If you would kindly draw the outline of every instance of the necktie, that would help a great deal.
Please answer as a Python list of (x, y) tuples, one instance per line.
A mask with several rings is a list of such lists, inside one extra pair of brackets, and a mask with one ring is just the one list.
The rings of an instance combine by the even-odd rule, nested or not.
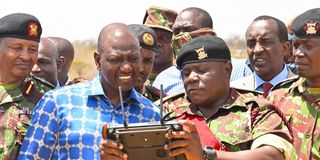
[(263, 90), (263, 96), (265, 99), (268, 95), (269, 91), (273, 86), (271, 83), (267, 82), (265, 82), (265, 84), (264, 82), (262, 86)]

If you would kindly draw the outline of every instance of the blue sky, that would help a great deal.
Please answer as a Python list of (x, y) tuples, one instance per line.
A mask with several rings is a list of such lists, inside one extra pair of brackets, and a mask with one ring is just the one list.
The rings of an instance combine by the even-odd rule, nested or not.
[(231, 35), (237, 34), (243, 37), (247, 27), (254, 18), (261, 15), (268, 15), (276, 17), (285, 22), (297, 15), (309, 9), (313, 8), (320, 7), (320, 1), (318, 0), (255, 0), (112, 0), (41, 0), (1, 0), (0, 4), (1, 8), (0, 13), (1, 17), (14, 12), (20, 12), (32, 14), (38, 17), (43, 27), (43, 36), (58, 36), (66, 38), (72, 41), (76, 40), (97, 39), (99, 33), (102, 27), (110, 23), (116, 22), (120, 22), (128, 24), (137, 23), (141, 23), (145, 13), (145, 9), (152, 5), (164, 7), (180, 12), (183, 9), (189, 7), (199, 7), (204, 9), (209, 12), (213, 19), (214, 28), (220, 37), (227, 38)]

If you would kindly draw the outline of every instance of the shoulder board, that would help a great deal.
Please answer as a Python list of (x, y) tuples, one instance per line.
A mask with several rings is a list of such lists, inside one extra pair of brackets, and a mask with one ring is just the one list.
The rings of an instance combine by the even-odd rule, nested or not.
[(33, 103), (36, 104), (41, 98), (45, 92), (50, 90), (54, 88), (54, 86), (49, 83), (46, 82), (40, 79), (33, 76), (28, 76), (23, 82), (21, 87), (21, 91), (24, 96), (25, 96), (28, 101)]
[(55, 86), (47, 81), (41, 78), (33, 76), (29, 76), (36, 81), (41, 83), (42, 84), (43, 84), (52, 89), (56, 87)]
[(255, 96), (263, 95), (263, 93), (262, 92), (253, 90), (245, 89), (236, 88), (232, 87), (233, 88), (238, 92), (242, 94), (253, 94)]
[(276, 89), (289, 87), (291, 84), (299, 79), (299, 76), (295, 75), (297, 76), (293, 76), (282, 81), (275, 85), (272, 89), (272, 90), (276, 90)]
[[(160, 97), (160, 90), (150, 85), (146, 85), (145, 88), (147, 91), (157, 96), (158, 97)], [(163, 92), (164, 95), (162, 96), (168, 96), (164, 93)]]
[[(185, 92), (177, 92), (177, 93), (170, 95), (166, 95), (168, 96), (164, 97), (162, 101), (164, 102), (162, 103), (164, 103), (170, 100), (174, 101), (175, 100), (181, 97), (184, 97), (185, 96)], [(158, 106), (160, 105), (160, 99), (156, 101), (153, 103)]]

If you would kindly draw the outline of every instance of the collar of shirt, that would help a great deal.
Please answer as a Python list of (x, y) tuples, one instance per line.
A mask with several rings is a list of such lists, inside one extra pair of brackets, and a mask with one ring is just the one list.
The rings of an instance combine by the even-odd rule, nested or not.
[[(237, 106), (238, 107), (247, 107), (246, 104), (248, 101), (248, 97), (242, 94), (239, 93), (236, 89), (232, 88), (230, 88), (230, 95), (228, 99), (226, 101), (224, 105), (220, 106), (219, 110), (222, 109), (228, 110), (232, 108)], [(201, 112), (199, 112), (198, 107), (191, 103), (188, 108), (187, 106), (182, 114), (196, 115), (203, 116)], [(251, 95), (250, 95), (249, 97), (251, 97)], [(253, 96), (253, 93), (252, 95)]]
[[(285, 63), (283, 69), (277, 76), (276, 76), (270, 81), (268, 82), (270, 83), (274, 86), (281, 81), (288, 78), (288, 74), (289, 74), (287, 65)], [(266, 82), (267, 81), (262, 80), (256, 73), (255, 71), (253, 74), (254, 75), (255, 85), (255, 90), (262, 91), (263, 91), (262, 84)]]
[(60, 80), (57, 80), (57, 84), (56, 84), (55, 88), (58, 88), (62, 86), (59, 81)]
[(318, 96), (313, 95), (306, 85), (306, 78), (302, 77), (301, 76), (298, 80), (293, 83), (292, 84), (289, 88), (289, 94), (294, 94), (296, 89), (302, 96), (303, 94), (306, 98), (310, 98), (313, 99), (314, 102), (320, 102), (320, 97)]

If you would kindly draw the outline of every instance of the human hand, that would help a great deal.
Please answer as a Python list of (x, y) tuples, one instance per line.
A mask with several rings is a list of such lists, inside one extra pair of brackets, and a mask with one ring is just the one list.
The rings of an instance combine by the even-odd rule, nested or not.
[(103, 137), (100, 143), (100, 147), (99, 145), (100, 151), (100, 156), (101, 160), (126, 160), (128, 159), (128, 155), (121, 150), (123, 150), (123, 146), (120, 142), (119, 144), (113, 140), (109, 139), (107, 139), (107, 124), (104, 124), (103, 126), (102, 133), (102, 137)]
[(205, 160), (204, 156), (201, 143), (200, 140), (196, 127), (192, 122), (188, 121), (179, 121), (179, 122), (183, 127), (183, 131), (176, 131), (166, 134), (166, 137), (170, 139), (174, 139), (169, 146), (169, 144), (165, 145), (165, 150), (171, 150), (170, 152), (170, 156), (176, 156), (180, 154), (185, 154), (187, 160)]

